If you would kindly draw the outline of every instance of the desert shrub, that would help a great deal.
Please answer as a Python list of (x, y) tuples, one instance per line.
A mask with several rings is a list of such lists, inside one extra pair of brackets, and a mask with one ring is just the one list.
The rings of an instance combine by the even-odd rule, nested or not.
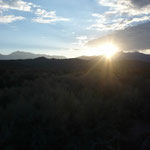
[(150, 86), (149, 68), (142, 70), (142, 68), (137, 68), (131, 69), (129, 64), (121, 63), (119, 64), (114, 64), (113, 69), (97, 66), (86, 69), (87, 65), (83, 70), (80, 67), (76, 66), (74, 71), (70, 64), (68, 70), (64, 63), (62, 68), (57, 66), (59, 69), (40, 68), (36, 67), (36, 69), (26, 68), (3, 69), (1, 73), (0, 80), (1, 85), (0, 88), (0, 149), (31, 149), (35, 150), (46, 149), (73, 149), (81, 150), (101, 149), (105, 150), (112, 149), (118, 149), (125, 150), (125, 145), (126, 139), (130, 137), (126, 135), (136, 122), (149, 123), (150, 104), (149, 101), (149, 84)]

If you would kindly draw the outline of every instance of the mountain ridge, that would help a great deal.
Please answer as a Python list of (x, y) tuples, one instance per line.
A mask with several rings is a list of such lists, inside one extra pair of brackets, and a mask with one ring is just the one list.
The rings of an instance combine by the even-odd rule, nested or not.
[[(58, 55), (51, 55), (41, 54), (37, 54), (29, 52), (19, 51), (15, 51), (10, 54), (6, 55), (0, 54), (0, 60), (16, 60), (23, 59), (21, 60), (30, 59), (38, 59), (38, 58), (42, 59), (46, 58), (44, 59), (68, 59), (64, 56)], [(130, 52), (126, 53), (122, 51), (120, 51), (116, 53), (112, 58), (112, 60), (135, 60), (147, 62), (150, 62), (150, 56), (149, 54), (145, 54), (140, 52)], [(86, 60), (97, 60), (103, 58), (104, 58), (103, 55), (87, 56), (83, 56), (85, 55), (77, 57), (77, 59)]]
[(11, 60), (26, 59), (36, 59), (34, 58), (44, 57), (50, 59), (54, 59), (52, 58), (59, 59), (66, 59), (66, 57), (64, 56), (51, 55), (41, 54), (36, 54), (29, 52), (20, 51), (17, 51), (13, 52), (7, 55), (0, 54), (0, 60)]
[[(148, 54), (146, 54), (138, 52), (130, 52), (126, 53), (122, 51), (120, 51), (116, 53), (112, 58), (112, 60), (135, 60), (147, 62), (150, 62), (150, 55)], [(78, 57), (78, 59), (87, 60), (95, 60), (99, 59), (104, 58), (103, 55), (96, 55), (94, 56), (82, 56)]]

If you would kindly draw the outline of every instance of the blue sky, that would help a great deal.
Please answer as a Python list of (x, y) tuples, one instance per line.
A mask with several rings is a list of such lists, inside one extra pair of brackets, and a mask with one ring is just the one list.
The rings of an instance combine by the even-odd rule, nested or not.
[(17, 50), (30, 52), (47, 54), (54, 55), (64, 55), (68, 57), (75, 57), (80, 55), (84, 55), (86, 50), (89, 47), (88, 42), (97, 39), (100, 37), (111, 34), (117, 31), (124, 30), (129, 27), (148, 22), (150, 19), (150, 2), (144, 0), (138, 1), (140, 0), (0, 0), (0, 53), (7, 54)]

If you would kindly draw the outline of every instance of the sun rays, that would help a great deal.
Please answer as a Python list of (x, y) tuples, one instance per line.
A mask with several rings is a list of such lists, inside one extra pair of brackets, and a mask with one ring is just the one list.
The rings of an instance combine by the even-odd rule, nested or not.
[(86, 55), (91, 56), (98, 55), (102, 55), (107, 59), (111, 59), (115, 54), (118, 50), (118, 48), (115, 44), (111, 43), (105, 43), (101, 45), (92, 49), (91, 49), (86, 52)]
[(102, 53), (107, 59), (111, 59), (111, 58), (118, 50), (118, 49), (114, 44), (110, 43), (105, 43), (107, 44), (102, 45), (101, 50), (102, 48)]

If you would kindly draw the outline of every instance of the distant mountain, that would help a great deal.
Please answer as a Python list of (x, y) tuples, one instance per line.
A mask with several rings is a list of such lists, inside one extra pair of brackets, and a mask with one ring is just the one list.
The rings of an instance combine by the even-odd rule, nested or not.
[(100, 58), (101, 57), (103, 56), (81, 56), (79, 57), (78, 58), (78, 59), (87, 60), (96, 60)]
[(122, 52), (118, 52), (114, 57), (114, 59), (125, 60), (135, 60), (147, 62), (150, 62), (150, 55), (141, 53), (139, 52), (130, 52), (126, 53)]
[(59, 56), (53, 55), (53, 56), (42, 54), (36, 54), (28, 52), (17, 51), (15, 52), (14, 52), (8, 55), (4, 55), (0, 54), (0, 60), (10, 60), (25, 59), (34, 59), (40, 57), (44, 57), (50, 59), (54, 58), (57, 59), (65, 59), (67, 58), (63, 56)]
[[(150, 55), (141, 53), (139, 52), (130, 52), (126, 53), (121, 51), (121, 52), (116, 53), (113, 57), (113, 60), (135, 60), (139, 61), (150, 62)], [(104, 56), (100, 55), (98, 56), (84, 56), (78, 57), (78, 59), (87, 60), (95, 60), (99, 59), (103, 57)]]

